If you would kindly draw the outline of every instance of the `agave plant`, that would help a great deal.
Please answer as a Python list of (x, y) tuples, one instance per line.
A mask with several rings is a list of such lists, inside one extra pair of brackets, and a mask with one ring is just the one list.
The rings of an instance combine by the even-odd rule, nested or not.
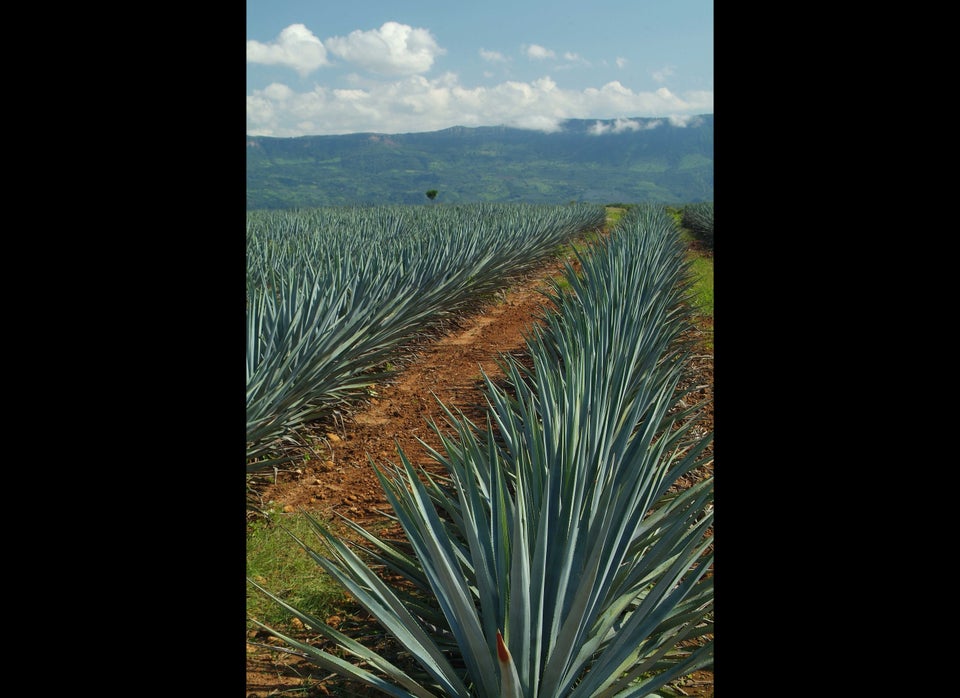
[(399, 448), (399, 464), (373, 464), (406, 539), (390, 543), (344, 518), (362, 544), (350, 545), (308, 514), (320, 545), (294, 538), (325, 572), (337, 580), (411, 656), (417, 670), (404, 667), (249, 581), (339, 648), (338, 654), (300, 642), (258, 622), (302, 656), (335, 673), (362, 682), (389, 695), (528, 698), (644, 696), (713, 662), (713, 485), (711, 476), (684, 490), (675, 486), (680, 478), (705, 465), (711, 435), (696, 435), (697, 407), (682, 407), (686, 351), (680, 339), (687, 326), (685, 266), (676, 230), (661, 208), (650, 206), (622, 220), (611, 240), (582, 261), (583, 274), (567, 269), (568, 291), (558, 283), (551, 292), (558, 312), (547, 314), (528, 341), (532, 369), (504, 356), (505, 388), (485, 377), (489, 410), (483, 428), (446, 407), (447, 429), (432, 425), (443, 447), (430, 452), (446, 474), (441, 479), (414, 467)]
[(246, 330), (247, 473), (256, 473), (285, 462), (280, 445), (296, 442), (295, 435), (306, 423), (327, 416), (387, 376), (382, 367), (400, 354), (402, 346), (452, 313), (505, 284), (506, 279), (553, 253), (555, 247), (578, 233), (601, 226), (605, 215), (603, 206), (583, 204), (574, 207), (465, 205), (422, 210), (418, 207), (372, 207), (248, 213)]
[(682, 209), (682, 225), (690, 230), (700, 239), (712, 247), (714, 236), (714, 204), (712, 201), (689, 204)]

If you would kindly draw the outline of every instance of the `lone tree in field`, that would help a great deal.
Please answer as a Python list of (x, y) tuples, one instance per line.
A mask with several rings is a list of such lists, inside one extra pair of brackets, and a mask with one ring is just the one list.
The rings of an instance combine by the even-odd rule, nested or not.
[(438, 194), (438, 190), (433, 189), (426, 191), (426, 196), (432, 201), (435, 199)]

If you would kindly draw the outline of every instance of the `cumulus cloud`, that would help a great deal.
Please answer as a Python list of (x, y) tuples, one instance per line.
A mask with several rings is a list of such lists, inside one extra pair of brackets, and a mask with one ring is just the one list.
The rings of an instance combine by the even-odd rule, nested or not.
[(547, 131), (559, 131), (565, 119), (623, 119), (616, 128), (623, 130), (632, 128), (630, 117), (641, 115), (666, 117), (674, 115), (672, 123), (682, 124), (694, 114), (713, 113), (713, 93), (705, 91), (688, 93), (681, 97), (662, 87), (655, 92), (634, 92), (616, 80), (599, 87), (580, 90), (563, 89), (549, 76), (530, 81), (507, 81), (491, 87), (464, 87), (453, 72), (432, 79), (419, 75), (411, 75), (391, 82), (371, 83), (352, 89), (339, 89), (317, 86), (306, 92), (298, 92), (277, 82), (247, 96), (247, 133), (251, 135), (290, 137), (313, 134), (341, 134), (363, 132), (390, 133), (427, 132), (455, 126), (484, 126), (503, 125)]
[(426, 72), (431, 68), (436, 57), (447, 52), (437, 44), (429, 30), (388, 21), (378, 29), (366, 31), (358, 30), (352, 32), (346, 37), (330, 37), (325, 44), (331, 53), (370, 72), (389, 76), (412, 75)]
[(656, 96), (661, 99), (664, 103), (678, 105), (682, 103), (680, 99), (674, 95), (670, 90), (662, 86), (655, 91)]
[(247, 62), (254, 63), (287, 66), (297, 71), (303, 77), (321, 67), (330, 65), (324, 45), (304, 24), (294, 24), (285, 28), (274, 42), (265, 44), (254, 40), (247, 40)]
[(280, 83), (271, 83), (263, 91), (265, 97), (275, 102), (283, 103), (295, 95), (295, 92), (287, 86)]
[(526, 47), (525, 51), (528, 57), (535, 60), (543, 60), (549, 58), (555, 58), (556, 54), (554, 51), (536, 44), (533, 44)]

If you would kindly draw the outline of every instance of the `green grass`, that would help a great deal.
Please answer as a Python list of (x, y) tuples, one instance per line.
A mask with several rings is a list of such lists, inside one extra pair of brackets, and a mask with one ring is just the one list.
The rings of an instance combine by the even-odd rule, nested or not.
[(685, 240), (689, 240), (688, 235), (690, 235), (689, 231), (684, 230), (681, 225), (682, 221), (682, 206), (665, 206), (666, 211), (680, 228)]
[[(268, 518), (258, 518), (248, 525), (246, 552), (247, 576), (301, 610), (323, 619), (345, 606), (349, 601), (342, 588), (317, 565), (283, 528), (287, 529), (312, 546), (317, 541), (316, 535), (302, 514), (268, 511)], [(266, 624), (280, 629), (289, 627), (290, 616), (277, 604), (249, 585), (247, 595), (247, 611), (249, 615)]]
[[(709, 319), (712, 324), (714, 313), (714, 264), (712, 255), (690, 252), (691, 270), (694, 277), (694, 306), (697, 314)], [(697, 241), (692, 231), (682, 226), (683, 206), (667, 206), (666, 211), (674, 220), (680, 230), (681, 239), (689, 245)], [(712, 351), (713, 344), (712, 340), (707, 343)]]
[(607, 215), (606, 222), (609, 228), (613, 228), (626, 211), (626, 207), (614, 205), (608, 205), (606, 208)]
[(695, 299), (695, 304), (698, 313), (712, 319), (714, 314), (714, 266), (712, 257), (698, 256), (692, 259), (692, 269), (695, 279), (694, 285)]
[(714, 352), (713, 331), (714, 307), (714, 280), (713, 276), (714, 268), (713, 256), (694, 254), (691, 258), (691, 270), (694, 279), (693, 286), (693, 308), (695, 313), (707, 321), (703, 323), (697, 323), (707, 332), (703, 342), (704, 350)]

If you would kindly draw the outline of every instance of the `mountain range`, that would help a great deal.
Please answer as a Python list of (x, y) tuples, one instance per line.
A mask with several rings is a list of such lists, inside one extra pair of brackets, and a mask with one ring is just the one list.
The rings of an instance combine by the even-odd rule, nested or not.
[[(510, 202), (561, 204), (569, 202), (618, 203), (656, 202), (678, 204), (713, 201), (714, 175), (713, 114), (677, 121), (655, 118), (565, 120), (555, 133), (507, 127), (455, 127), (433, 132), (398, 134), (364, 133), (283, 138), (247, 135), (246, 157), (247, 210), (345, 205)], [(435, 199), (428, 199), (427, 191), (436, 191)]]

